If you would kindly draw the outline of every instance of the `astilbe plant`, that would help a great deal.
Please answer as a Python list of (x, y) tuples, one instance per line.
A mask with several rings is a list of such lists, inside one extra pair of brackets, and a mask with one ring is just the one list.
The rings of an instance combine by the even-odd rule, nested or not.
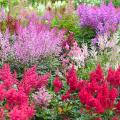
[[(107, 77), (105, 77), (102, 69), (100, 65), (99, 64), (94, 72), (93, 70), (90, 74), (90, 76), (89, 80), (80, 80), (77, 76), (76, 70), (74, 69), (74, 65), (66, 74), (66, 83), (68, 84), (69, 88), (66, 92), (66, 94), (61, 96), (61, 98), (63, 101), (70, 100), (74, 99), (75, 100), (79, 99), (80, 101), (81, 106), (80, 111), (82, 111), (81, 114), (89, 114), (91, 118), (95, 120), (99, 118), (100, 119), (102, 119), (103, 115), (110, 119), (116, 118), (119, 119), (120, 106), (119, 95), (119, 89), (120, 77), (119, 79), (120, 73), (120, 68), (119, 68), (116, 70), (114, 70), (110, 68), (108, 71)], [(74, 94), (75, 93), (79, 94), (75, 97)], [(74, 97), (72, 97), (73, 95)]]
[[(8, 43), (11, 44), (9, 47), (10, 47), (12, 56), (14, 56), (14, 58), (22, 63), (28, 63), (28, 62), (32, 63), (34, 62), (50, 55), (53, 55), (58, 56), (60, 54), (61, 50), (61, 46), (62, 42), (64, 39), (64, 30), (60, 30), (60, 32), (57, 28), (53, 28), (52, 31), (48, 25), (40, 24), (31, 19), (29, 23), (26, 27), (22, 27), (22, 25), (18, 24), (16, 26), (16, 34), (17, 34), (14, 38), (12, 43), (11, 43), (9, 38), (1, 40), (6, 44)], [(5, 52), (1, 53), (4, 54), (4, 53)], [(7, 43), (5, 43), (6, 41)], [(3, 45), (2, 47), (4, 47)], [(4, 49), (3, 50), (4, 52)]]
[[(80, 18), (80, 24), (84, 27), (86, 26), (91, 27), (95, 29), (97, 34), (103, 35), (105, 34), (109, 35), (117, 30), (118, 26), (118, 25), (120, 22), (120, 13), (119, 9), (115, 8), (112, 3), (110, 3), (107, 5), (103, 4), (99, 7), (95, 6), (91, 6), (85, 5), (83, 4), (78, 7), (77, 12)], [(97, 41), (92, 41), (95, 42)]]
[(31, 98), (30, 100), (30, 95), (35, 91), (44, 87), (47, 85), (48, 77), (49, 79), (49, 74), (43, 75), (38, 75), (36, 72), (36, 67), (34, 66), (31, 68), (27, 69), (24, 73), (23, 78), (21, 81), (17, 80), (17, 75), (15, 71), (13, 75), (10, 70), (10, 66), (8, 64), (4, 64), (4, 65), (0, 70), (0, 95), (1, 93), (0, 100), (1, 104), (0, 105), (0, 119), (3, 120), (8, 118), (11, 120), (28, 120), (34, 117), (36, 111), (35, 108), (35, 104), (33, 100)]

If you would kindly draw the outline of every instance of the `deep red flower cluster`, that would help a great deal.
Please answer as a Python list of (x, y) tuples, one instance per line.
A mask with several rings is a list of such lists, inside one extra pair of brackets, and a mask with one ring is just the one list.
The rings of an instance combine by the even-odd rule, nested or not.
[(54, 87), (54, 91), (57, 93), (60, 91), (63, 86), (62, 82), (59, 77), (57, 74), (53, 82)]
[(73, 92), (77, 92), (78, 90), (78, 96), (80, 101), (83, 105), (84, 107), (87, 111), (91, 111), (94, 113), (101, 114), (109, 110), (120, 113), (120, 102), (118, 99), (119, 95), (119, 91), (118, 87), (120, 83), (120, 68), (116, 69), (118, 70), (112, 70), (111, 67), (108, 71), (107, 77), (105, 77), (102, 69), (100, 65), (99, 64), (94, 72), (93, 70), (90, 74), (90, 79), (88, 80), (79, 80), (77, 77), (76, 70), (75, 72), (74, 66), (67, 72), (67, 76), (66, 77), (67, 83), (70, 89), (67, 91), (65, 95), (62, 95), (62, 100), (70, 99)]
[[(49, 77), (49, 74), (43, 75), (38, 75), (36, 72), (36, 68), (34, 65), (33, 67), (28, 69), (24, 72), (23, 79), (20, 81), (17, 80), (17, 76), (16, 73), (12, 74), (10, 70), (10, 66), (7, 64), (5, 64), (0, 70), (0, 102), (5, 104), (2, 105), (1, 103), (0, 113), (0, 117), (3, 120), (7, 117), (11, 118), (9, 119), (12, 120), (28, 120), (34, 116), (35, 114), (34, 104), (32, 100), (30, 99), (29, 98), (30, 93), (34, 91), (32, 90), (37, 90), (37, 89), (46, 85)], [(9, 112), (4, 112), (6, 110)]]
[(68, 92), (67, 90), (65, 95), (62, 95), (61, 99), (62, 97), (62, 100), (66, 100), (70, 98), (70, 94), (76, 90), (77, 90), (77, 86), (78, 80), (76, 70), (75, 71), (74, 67), (73, 65), (71, 69), (67, 71), (66, 76), (66, 81), (69, 87)]

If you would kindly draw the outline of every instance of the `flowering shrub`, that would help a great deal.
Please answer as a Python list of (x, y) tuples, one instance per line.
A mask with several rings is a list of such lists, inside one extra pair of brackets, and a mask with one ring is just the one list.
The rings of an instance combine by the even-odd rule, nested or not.
[[(10, 71), (10, 66), (7, 64), (5, 64), (0, 70), (0, 95), (1, 93), (0, 100), (1, 104), (0, 105), (0, 118), (6, 119), (8, 118), (11, 120), (28, 120), (34, 117), (35, 113), (35, 105), (32, 99), (30, 99), (30, 94), (39, 88), (39, 90), (46, 86), (47, 85), (47, 81), (49, 77), (49, 74), (43, 75), (38, 75), (36, 72), (36, 68), (35, 66), (29, 69), (28, 69), (24, 72), (23, 79), (20, 81), (17, 80), (17, 75), (15, 71), (13, 75)], [(42, 97), (44, 98), (45, 97), (41, 96)]]

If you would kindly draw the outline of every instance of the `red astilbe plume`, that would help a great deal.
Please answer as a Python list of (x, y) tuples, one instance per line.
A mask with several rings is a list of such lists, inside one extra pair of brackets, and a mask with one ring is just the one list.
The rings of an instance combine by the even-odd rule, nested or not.
[(5, 65), (1, 68), (3, 69), (0, 69), (0, 79), (3, 83), (6, 88), (8, 88), (15, 84), (16, 84), (17, 81), (13, 80), (13, 75), (11, 73), (10, 69), (10, 65), (8, 64), (3, 64)]
[(50, 73), (47, 73), (43, 75), (39, 75), (38, 78), (37, 84), (37, 88), (41, 88), (42, 87), (47, 86), (48, 82), (48, 80), (50, 77)]
[(77, 90), (79, 90), (79, 91), (85, 87), (86, 85), (87, 87), (88, 82), (85, 80), (79, 80), (77, 83)]
[(92, 99), (93, 97), (90, 93), (89, 94), (85, 88), (83, 88), (79, 93), (78, 95), (81, 103), (83, 104), (87, 104), (88, 103), (90, 98)]
[(68, 100), (69, 98), (70, 100), (70, 96), (71, 92), (68, 90), (65, 94), (61, 96), (61, 99), (64, 101)]
[(3, 101), (6, 95), (6, 93), (5, 88), (3, 84), (0, 84), (0, 102)]
[(112, 86), (116, 87), (120, 86), (120, 67), (116, 70), (111, 69), (113, 68), (109, 68), (107, 77), (107, 81), (109, 81)]
[(69, 85), (70, 89), (70, 91), (72, 91), (76, 90), (77, 86), (77, 75), (76, 71), (74, 67), (74, 64), (70, 70), (69, 69), (66, 75), (67, 83)]
[(57, 93), (60, 91), (63, 86), (62, 82), (57, 74), (55, 78), (53, 81), (54, 91)]
[(103, 113), (104, 112), (104, 108), (100, 103), (98, 99), (94, 98), (90, 98), (89, 101), (86, 106), (87, 106), (87, 110), (89, 107), (89, 109), (94, 111), (94, 109), (96, 113)]
[(120, 102), (119, 100), (116, 106), (116, 110), (119, 114), (120, 112)]
[(49, 79), (50, 74), (42, 75), (38, 75), (36, 72), (36, 66), (32, 66), (34, 67), (30, 68), (24, 72), (23, 78), (21, 82), (20, 81), (19, 89), (23, 89), (26, 94), (28, 94), (33, 90), (37, 88), (39, 88), (43, 86), (46, 86), (48, 82), (48, 77)]
[(103, 71), (100, 65), (98, 63), (98, 65), (95, 71), (91, 72), (90, 75), (90, 80), (93, 81), (97, 81), (98, 82), (99, 81), (100, 82), (104, 80), (104, 76)]
[[(100, 65), (99, 64), (96, 68), (96, 70), (91, 72), (90, 77), (89, 75), (89, 80), (78, 80), (76, 72), (74, 69), (74, 66), (68, 71), (66, 77), (67, 81), (66, 81), (70, 89), (66, 91), (67, 92), (63, 95), (61, 97), (63, 101), (70, 99), (72, 99), (72, 95), (75, 95), (72, 93), (74, 93), (78, 92), (78, 96), (73, 99), (75, 99), (79, 98), (81, 104), (83, 109), (86, 109), (87, 113), (91, 113), (97, 115), (93, 117), (96, 118), (101, 114), (107, 113), (110, 114), (107, 112), (112, 111), (116, 116), (116, 113), (120, 113), (120, 100), (116, 106), (116, 102), (117, 102), (119, 95), (119, 89), (113, 85), (114, 81), (111, 85), (112, 80), (114, 80), (116, 82), (115, 80), (119, 81), (120, 72), (120, 68), (119, 68), (116, 70), (109, 69), (108, 73), (107, 78), (104, 76), (103, 71)], [(112, 119), (112, 116), (111, 117)]]

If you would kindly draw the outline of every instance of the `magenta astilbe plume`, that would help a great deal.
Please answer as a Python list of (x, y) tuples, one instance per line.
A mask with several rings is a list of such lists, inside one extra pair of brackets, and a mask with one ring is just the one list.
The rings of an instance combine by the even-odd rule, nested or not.
[(12, 48), (14, 52), (16, 59), (20, 60), (24, 63), (28, 62), (32, 62), (39, 59), (43, 57), (45, 57), (52, 54), (57, 55), (61, 52), (61, 44), (64, 38), (64, 32), (63, 30), (59, 31), (58, 30), (57, 28), (50, 29), (50, 27), (46, 25), (35, 23), (32, 19), (29, 23), (29, 25), (23, 28), (21, 25), (17, 26), (17, 35), (18, 35), (15, 42), (14, 43)]
[(118, 9), (114, 7), (112, 3), (109, 3), (108, 6), (104, 4), (103, 4), (99, 7), (93, 6), (81, 5), (78, 7), (77, 12), (80, 18), (81, 25), (84, 26), (88, 26), (93, 28), (97, 30), (95, 31), (101, 34), (107, 33), (110, 34), (110, 32), (115, 32), (117, 28), (120, 21), (120, 10), (118, 10)]

